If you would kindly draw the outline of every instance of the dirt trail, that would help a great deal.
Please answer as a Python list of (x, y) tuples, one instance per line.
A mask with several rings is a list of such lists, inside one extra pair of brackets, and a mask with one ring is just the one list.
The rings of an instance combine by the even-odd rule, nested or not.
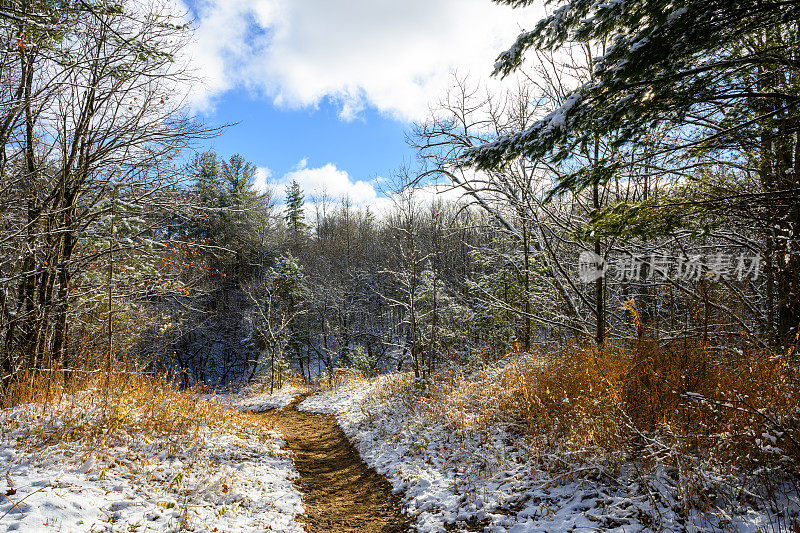
[(297, 407), (308, 394), (304, 394), (285, 409), (267, 411), (262, 415), (276, 426), (283, 434), (289, 447), (295, 454), (295, 464), (300, 476), (299, 486), (303, 493), (306, 509), (305, 520), (311, 533), (332, 532), (366, 532), (396, 533), (408, 531), (409, 519), (402, 514), (399, 498), (393, 494), (387, 481), (365, 465), (338, 425), (334, 416), (297, 411)]

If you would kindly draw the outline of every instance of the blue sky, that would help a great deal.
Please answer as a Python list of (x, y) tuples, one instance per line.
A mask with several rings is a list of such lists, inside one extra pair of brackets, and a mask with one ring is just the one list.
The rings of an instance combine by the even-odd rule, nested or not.
[(309, 197), (324, 191), (333, 198), (348, 195), (357, 206), (379, 203), (385, 198), (373, 179), (391, 177), (394, 170), (413, 160), (414, 152), (406, 145), (405, 134), (414, 121), (425, 120), (453, 82), (453, 72), (469, 75), (472, 82), (490, 85), (500, 83), (488, 78), (495, 59), (525, 26), (539, 19), (530, 13), (531, 9), (515, 10), (483, 0), (250, 0), (171, 0), (183, 6), (195, 23), (195, 39), (187, 49), (188, 59), (202, 82), (192, 86), (188, 101), (195, 112), (209, 124), (238, 123), (207, 144), (225, 158), (237, 152), (259, 167), (258, 187), (271, 187), (279, 197), (290, 180), (296, 179)]
[(414, 154), (405, 141), (405, 132), (411, 123), (393, 118), (370, 107), (364, 110), (358, 118), (347, 121), (340, 119), (338, 106), (328, 98), (313, 107), (294, 109), (277, 109), (271, 100), (241, 89), (224, 92), (213, 110), (202, 114), (208, 124), (218, 125), (234, 122), (238, 123), (225, 129), (222, 135), (208, 142), (208, 146), (226, 158), (236, 153), (240, 153), (258, 166), (270, 169), (273, 177), (282, 176), (294, 169), (305, 158), (309, 167), (315, 168), (330, 163), (346, 171), (355, 180), (371, 180), (380, 176), (387, 177), (406, 160), (412, 159)]

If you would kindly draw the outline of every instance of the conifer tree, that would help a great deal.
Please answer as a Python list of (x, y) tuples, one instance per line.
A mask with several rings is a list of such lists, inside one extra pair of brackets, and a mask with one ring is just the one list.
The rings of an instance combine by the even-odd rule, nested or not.
[(286, 209), (285, 218), (292, 248), (296, 255), (299, 251), (300, 246), (306, 234), (307, 224), (306, 226), (304, 211), (304, 195), (297, 181), (293, 180), (286, 190)]

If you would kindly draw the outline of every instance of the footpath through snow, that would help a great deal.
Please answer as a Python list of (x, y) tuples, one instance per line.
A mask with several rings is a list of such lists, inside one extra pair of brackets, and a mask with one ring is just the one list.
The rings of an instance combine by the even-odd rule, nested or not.
[[(353, 381), (338, 388), (318, 393), (306, 399), (298, 408), (312, 412), (333, 414), (366, 463), (389, 480), (395, 493), (402, 494), (406, 514), (416, 518), (416, 529), (421, 532), (466, 531), (551, 532), (603, 531), (625, 533), (659, 530), (678, 531), (732, 531), (751, 532), (773, 530), (768, 517), (748, 509), (713, 523), (696, 516), (684, 517), (678, 511), (674, 491), (660, 484), (658, 477), (648, 480), (648, 490), (640, 486), (641, 478), (632, 465), (589, 464), (574, 462), (565, 454), (544, 455), (529, 449), (521, 432), (513, 426), (494, 425), (488, 432), (457, 431), (440, 421), (425, 419), (411, 403), (384, 390), (402, 376), (390, 375), (371, 381)], [(656, 527), (655, 516), (662, 526)]]
[[(589, 462), (555, 451), (548, 453), (530, 448), (525, 433), (511, 423), (494, 423), (483, 431), (458, 429), (447, 421), (423, 414), (417, 396), (402, 393), (409, 376), (394, 374), (371, 380), (355, 379), (339, 387), (315, 393), (287, 409), (302, 391), (288, 388), (271, 395), (251, 391), (188, 401), (211, 413), (221, 413), (183, 431), (142, 431), (139, 410), (121, 405), (112, 419), (102, 419), (96, 402), (65, 400), (46, 409), (33, 404), (0, 411), (0, 533), (51, 531), (206, 532), (307, 531), (306, 524), (326, 531), (327, 510), (348, 517), (347, 505), (375, 498), (384, 503), (392, 499), (384, 488), (374, 490), (359, 481), (369, 474), (359, 459), (387, 479), (417, 531), (551, 532), (724, 531), (748, 532), (781, 530), (768, 516), (745, 505), (733, 512), (688, 516), (680, 512), (675, 489), (657, 473), (644, 479), (634, 466), (622, 461)], [(150, 419), (180, 418), (181, 407), (153, 400), (147, 403)], [(296, 454), (288, 451), (284, 437), (273, 429), (273, 423), (283, 430)], [(361, 457), (341, 438), (331, 414)], [(257, 415), (235, 413), (226, 406), (249, 411), (273, 411)], [(94, 439), (76, 438), (74, 431), (94, 432)], [(366, 531), (361, 524), (352, 521), (353, 530)], [(392, 505), (392, 517), (402, 510)], [(303, 413), (324, 413), (323, 418)]]
[(246, 412), (258, 413), (276, 409), (280, 409), (288, 407), (295, 399), (306, 390), (294, 385), (285, 386), (277, 390), (272, 393), (266, 392), (266, 387), (257, 384), (257, 386), (251, 387), (246, 387), (236, 393), (212, 395), (208, 397), (221, 404), (231, 408)]
[(306, 510), (302, 519), (310, 532), (363, 533), (405, 533), (408, 529), (408, 518), (402, 515), (400, 501), (384, 478), (368, 468), (337, 424), (336, 418), (329, 414), (320, 414), (297, 411), (296, 406), (305, 397), (300, 397), (286, 408), (269, 411), (262, 415), (265, 421), (276, 426), (284, 436), (291, 450), (299, 476), (297, 482), (302, 492)]

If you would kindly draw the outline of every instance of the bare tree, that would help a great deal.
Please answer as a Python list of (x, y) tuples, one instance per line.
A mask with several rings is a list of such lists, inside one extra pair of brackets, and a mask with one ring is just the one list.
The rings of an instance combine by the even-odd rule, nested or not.
[[(42, 367), (46, 356), (63, 365), (67, 351), (70, 302), (74, 300), (78, 274), (102, 256), (85, 244), (87, 234), (98, 219), (110, 214), (92, 207), (109, 194), (112, 177), (131, 190), (131, 201), (142, 203), (154, 199), (179, 178), (170, 161), (194, 140), (213, 134), (184, 115), (185, 102), (179, 96), (194, 79), (179, 56), (190, 35), (180, 13), (172, 13), (167, 3), (144, 4), (133, 0), (117, 5), (79, 3), (63, 11), (56, 4), (22, 2), (24, 17), (1, 18), (3, 42), (2, 96), (10, 105), (3, 105), (1, 170), (3, 202), (8, 208), (4, 214), (2, 282), (3, 371), (6, 377), (20, 369)], [(43, 29), (39, 21), (49, 16), (58, 22)]]

